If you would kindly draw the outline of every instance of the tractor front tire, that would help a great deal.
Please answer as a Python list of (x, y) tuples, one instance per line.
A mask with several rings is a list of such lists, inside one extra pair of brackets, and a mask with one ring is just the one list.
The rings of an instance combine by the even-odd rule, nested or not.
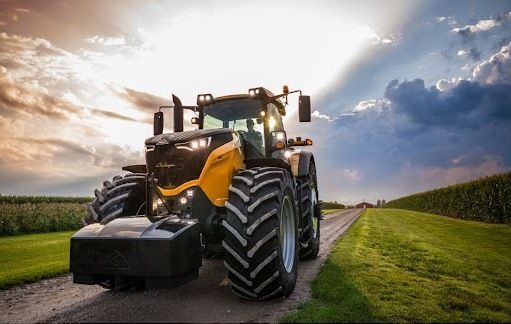
[(298, 226), (293, 179), (287, 170), (275, 167), (258, 167), (240, 171), (233, 179), (229, 191), (229, 197), (226, 203), (227, 217), (222, 222), (225, 232), (222, 244), (225, 250), (224, 264), (228, 273), (233, 293), (244, 298), (259, 300), (289, 296), (295, 287), (297, 276), (298, 250)]
[(116, 218), (127, 216), (136, 215), (140, 212), (145, 201), (145, 174), (141, 173), (129, 173), (123, 177), (121, 176), (115, 176), (112, 181), (103, 181), (103, 189), (94, 191), (95, 197), (91, 203), (87, 204), (87, 212), (86, 216), (82, 221), (84, 226), (91, 224), (100, 222), (105, 224)]

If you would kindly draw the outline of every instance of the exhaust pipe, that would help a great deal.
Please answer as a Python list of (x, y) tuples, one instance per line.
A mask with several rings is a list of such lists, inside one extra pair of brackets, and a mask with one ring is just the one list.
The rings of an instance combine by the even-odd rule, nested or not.
[(174, 133), (178, 132), (182, 132), (184, 128), (183, 122), (184, 118), (183, 111), (183, 106), (180, 99), (176, 96), (172, 94), (172, 97), (174, 105), (173, 113), (174, 125)]

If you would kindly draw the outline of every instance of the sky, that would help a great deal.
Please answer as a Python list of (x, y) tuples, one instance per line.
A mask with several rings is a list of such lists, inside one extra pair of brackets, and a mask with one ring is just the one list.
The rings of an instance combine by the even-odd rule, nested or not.
[(380, 199), (390, 200), (405, 195), (511, 170), (511, 2), (507, 1), (257, 1), (92, 1), (10, 1), (0, 0), (0, 194), (88, 195), (105, 180), (119, 174), (123, 165), (144, 163), (143, 143), (152, 133), (152, 115), (159, 106), (171, 104), (171, 94), (177, 94), (185, 104), (194, 105), (198, 93), (211, 93), (215, 96), (246, 92), (250, 88), (263, 86), (277, 93), (286, 85), (311, 96), (313, 114), (312, 123), (298, 123), (297, 98), (290, 98), (285, 124), (289, 137), (311, 138), (319, 177), (320, 198), (349, 204)]

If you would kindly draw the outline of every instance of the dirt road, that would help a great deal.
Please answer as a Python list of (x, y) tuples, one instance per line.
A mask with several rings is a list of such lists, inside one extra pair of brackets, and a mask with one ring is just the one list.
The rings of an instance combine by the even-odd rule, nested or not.
[(109, 291), (99, 287), (72, 284), (70, 276), (67, 275), (13, 288), (8, 290), (0, 291), (0, 322), (274, 322), (285, 313), (293, 309), (310, 296), (310, 283), (326, 258), (333, 244), (340, 235), (344, 233), (360, 214), (362, 210), (348, 210), (327, 215), (321, 224), (321, 245), (319, 257), (315, 260), (300, 262), (297, 286), (289, 298), (262, 302), (254, 302), (241, 299), (230, 292), (223, 265), (222, 260), (204, 260), (199, 279), (174, 290), (154, 290), (129, 292)]

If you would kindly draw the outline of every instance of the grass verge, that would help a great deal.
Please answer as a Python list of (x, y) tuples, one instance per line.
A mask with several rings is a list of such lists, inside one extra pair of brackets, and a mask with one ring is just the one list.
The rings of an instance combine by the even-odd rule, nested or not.
[(506, 225), (495, 225), (454, 219), (423, 213), (389, 209), (371, 209), (366, 211), (334, 248), (329, 258), (312, 284), (312, 300), (302, 305), (299, 310), (284, 317), (281, 321), (290, 322), (488, 322), (511, 322), (511, 227)]
[(69, 248), (70, 238), (74, 231), (66, 232), (21, 235), (6, 237), (0, 237), (0, 289), (13, 285), (30, 282), (68, 272), (69, 270)]

